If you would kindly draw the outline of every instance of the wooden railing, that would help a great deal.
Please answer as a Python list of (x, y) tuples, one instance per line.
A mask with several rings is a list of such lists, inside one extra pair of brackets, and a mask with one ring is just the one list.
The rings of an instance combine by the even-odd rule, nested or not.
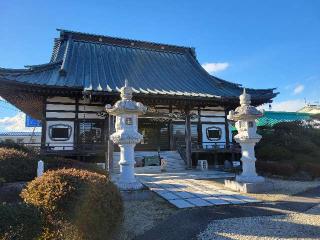
[[(192, 152), (206, 152), (214, 154), (216, 154), (220, 152), (226, 152), (226, 151), (234, 153), (239, 153), (241, 152), (240, 145), (236, 143), (232, 143), (226, 144), (226, 142), (203, 142), (202, 144), (198, 144), (196, 141), (192, 142)], [(185, 162), (186, 164), (186, 146), (184, 142), (176, 142), (176, 148), (181, 157)]]

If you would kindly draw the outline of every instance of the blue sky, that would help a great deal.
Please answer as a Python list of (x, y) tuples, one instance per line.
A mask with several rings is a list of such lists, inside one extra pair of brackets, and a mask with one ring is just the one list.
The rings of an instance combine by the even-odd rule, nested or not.
[[(54, 37), (58, 36), (57, 28), (129, 38), (182, 45), (195, 47), (199, 61), (214, 75), (249, 87), (260, 88), (276, 87), (280, 93), (273, 105), (273, 110), (295, 110), (304, 104), (304, 99), (312, 103), (320, 100), (320, 0), (277, 0), (259, 1), (239, 0), (183, 1), (178, 0), (148, 1), (88, 1), (80, 0), (76, 1), (68, 0), (43, 1), (30, 0), (26, 1), (0, 0), (0, 67), (20, 68), (27, 65), (49, 62)], [(0, 105), (0, 130), (16, 130), (7, 126), (24, 117), (13, 107), (1, 100)], [(23, 123), (18, 126), (23, 128)]]

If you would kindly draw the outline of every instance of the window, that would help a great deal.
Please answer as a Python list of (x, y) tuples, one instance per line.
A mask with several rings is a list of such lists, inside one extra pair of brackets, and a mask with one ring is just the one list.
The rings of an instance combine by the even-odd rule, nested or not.
[(52, 131), (52, 138), (68, 138), (68, 128), (53, 128)]
[(206, 131), (207, 139), (212, 141), (215, 140), (220, 140), (221, 138), (221, 128), (217, 127), (210, 127), (206, 129)]
[(99, 143), (103, 143), (103, 127), (104, 123), (103, 121), (87, 120), (84, 122), (80, 122), (79, 127), (79, 136), (80, 142), (84, 144)]
[(18, 138), (17, 141), (18, 144), (22, 144), (24, 141), (24, 139), (22, 138)]
[(54, 125), (51, 125), (49, 128), (49, 135), (51, 140), (58, 141), (66, 141), (70, 139), (72, 130), (72, 127), (68, 125), (64, 124), (58, 124)]
[(125, 121), (126, 125), (133, 125), (133, 121), (132, 118), (126, 118)]

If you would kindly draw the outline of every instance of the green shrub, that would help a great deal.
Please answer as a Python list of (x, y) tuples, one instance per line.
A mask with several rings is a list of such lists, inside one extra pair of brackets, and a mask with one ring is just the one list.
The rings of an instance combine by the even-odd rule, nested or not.
[(34, 155), (19, 151), (15, 149), (4, 148), (0, 148), (0, 176), (5, 179), (6, 182), (27, 181), (31, 180), (36, 177), (37, 161), (36, 157)]
[(92, 163), (83, 162), (71, 159), (59, 157), (44, 157), (43, 159), (45, 167), (45, 171), (50, 170), (55, 170), (59, 169), (68, 168), (80, 169), (98, 173), (103, 174), (107, 174), (107, 171), (104, 170), (97, 166), (96, 164)]
[(257, 161), (256, 164), (256, 168), (258, 173), (262, 174), (266, 174), (282, 176), (290, 177), (294, 176), (297, 172), (298, 168), (297, 167), (294, 163), (286, 162), (282, 162), (262, 161)]
[[(256, 156), (258, 160), (257, 164), (257, 168), (264, 169), (269, 173), (285, 176), (298, 173), (298, 171), (303, 171), (307, 173), (312, 177), (318, 174), (310, 167), (303, 167), (309, 164), (320, 164), (319, 160), (320, 158), (320, 129), (313, 128), (312, 126), (307, 123), (297, 121), (295, 122), (284, 122), (276, 124), (272, 127), (268, 126), (268, 127), (259, 128), (259, 132), (262, 136), (262, 140), (256, 145)], [(270, 161), (274, 163), (262, 163)]]
[(6, 182), (4, 178), (0, 177), (0, 187), (4, 185), (5, 181)]
[(24, 240), (29, 239), (27, 240), (37, 239), (41, 233), (42, 229), (42, 224), (43, 224), (40, 212), (37, 208), (24, 204), (0, 204), (0, 240)]
[(312, 163), (308, 162), (304, 164), (303, 164), (301, 168), (301, 170), (305, 171), (305, 172), (309, 173), (312, 179), (319, 178), (320, 176), (320, 164), (318, 163)]
[[(58, 170), (45, 172), (43, 176), (37, 178), (28, 184), (26, 188), (22, 191), (21, 195), (25, 202), (41, 208), (47, 217), (48, 227), (47, 235), (54, 235), (59, 233), (55, 230), (66, 224), (61, 224), (66, 221), (70, 223), (73, 229), (76, 229), (77, 239), (109, 239), (116, 229), (122, 218), (123, 207), (121, 196), (115, 185), (110, 180), (108, 176), (83, 170), (71, 169), (60, 169)], [(64, 236), (73, 232), (65, 228), (61, 234)], [(42, 238), (45, 239), (55, 239), (54, 237), (50, 238)]]

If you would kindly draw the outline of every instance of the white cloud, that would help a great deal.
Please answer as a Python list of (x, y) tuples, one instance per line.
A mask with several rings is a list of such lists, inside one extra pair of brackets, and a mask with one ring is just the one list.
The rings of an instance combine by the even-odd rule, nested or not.
[[(3, 131), (17, 131), (21, 132), (32, 131), (33, 129), (34, 128), (26, 127), (25, 126), (25, 114), (21, 112), (19, 112), (19, 113), (12, 117), (8, 117), (0, 118), (0, 130)], [(40, 128), (36, 128), (36, 131), (41, 131)]]
[(295, 95), (301, 93), (304, 89), (304, 85), (300, 84), (295, 87), (293, 92)]
[[(272, 108), (270, 109), (273, 111), (282, 111), (291, 112), (295, 112), (304, 107), (305, 105), (305, 101), (301, 99), (293, 99), (295, 100), (290, 100), (278, 102), (276, 101), (272, 103), (271, 104)], [(261, 106), (260, 105), (259, 109), (269, 110), (269, 104), (266, 104)]]
[(230, 65), (229, 63), (225, 62), (221, 63), (206, 63), (202, 64), (202, 66), (208, 73), (212, 74), (222, 71), (226, 70)]

